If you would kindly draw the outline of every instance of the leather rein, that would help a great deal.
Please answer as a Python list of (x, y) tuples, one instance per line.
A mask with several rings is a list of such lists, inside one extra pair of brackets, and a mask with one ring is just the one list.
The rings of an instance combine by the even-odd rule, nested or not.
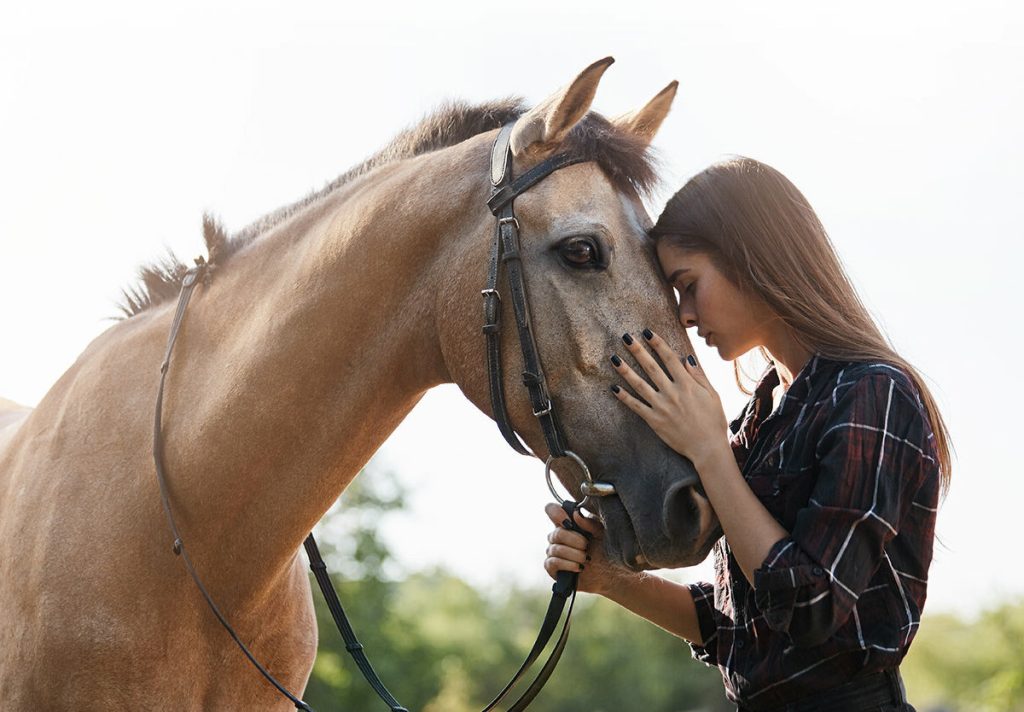
[[(501, 365), (500, 338), (501, 298), (497, 283), (503, 266), (507, 276), (509, 297), (512, 301), (524, 364), (523, 381), (550, 453), (545, 465), (545, 476), (550, 490), (569, 515), (562, 526), (589, 536), (574, 523), (573, 513), (590, 498), (615, 494), (614, 485), (593, 480), (583, 459), (563, 446), (564, 438), (551, 401), (532, 330), (519, 244), (519, 225), (513, 210), (513, 199), (560, 168), (586, 160), (563, 152), (547, 159), (515, 179), (512, 175), (512, 155), (509, 144), (514, 122), (502, 127), (491, 150), (490, 173), (492, 192), (486, 204), (498, 220), (490, 255), (486, 288), (482, 290), (489, 384), (493, 416), (505, 440), (520, 454), (533, 455), (516, 434), (508, 418)], [(172, 552), (181, 557), (187, 571), (216, 618), (258, 672), (299, 710), (313, 712), (312, 708), (284, 686), (252, 654), (215, 603), (195, 569), (173, 515), (167, 483), (162, 427), (163, 393), (173, 350), (190, 298), (201, 278), (208, 281), (211, 267), (201, 258), (185, 274), (162, 362), (154, 417), (153, 456), (162, 504), (173, 538)], [(579, 573), (560, 571), (552, 588), (552, 597), (536, 641), (519, 670), (482, 712), (491, 712), (533, 665), (553, 635), (567, 602), (568, 608), (557, 640), (549, 656), (527, 689), (508, 708), (508, 712), (521, 712), (532, 702), (552, 673), (567, 642)], [(348, 651), (370, 685), (392, 712), (408, 712), (383, 685), (366, 656), (343, 609), (312, 533), (303, 541), (311, 568)], [(552, 463), (561, 458), (570, 458), (583, 470), (580, 500), (562, 500), (551, 479)]]

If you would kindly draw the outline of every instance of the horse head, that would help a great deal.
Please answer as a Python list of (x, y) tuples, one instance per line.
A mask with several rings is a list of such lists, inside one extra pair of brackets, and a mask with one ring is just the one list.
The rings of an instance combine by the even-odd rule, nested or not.
[[(612, 61), (609, 57), (587, 67), (570, 84), (518, 118), (508, 139), (514, 176), (521, 176), (553, 156), (567, 155), (577, 161), (555, 171), (514, 199), (521, 259), (532, 327), (553, 409), (557, 412), (565, 445), (587, 463), (594, 479), (614, 484), (615, 495), (587, 501), (605, 523), (607, 550), (612, 559), (634, 569), (686, 566), (701, 561), (720, 534), (717, 520), (700, 488), (693, 464), (666, 446), (641, 419), (618, 403), (608, 391), (616, 376), (608, 364), (613, 352), (626, 357), (621, 335), (648, 327), (660, 333), (683, 358), (693, 350), (677, 321), (673, 293), (661, 273), (648, 232), (651, 222), (640, 198), (656, 181), (648, 146), (668, 112), (677, 89), (674, 81), (640, 110), (611, 121), (589, 110), (601, 77)], [(483, 285), (495, 220), (481, 203), (478, 222), (468, 232), (450, 267), (457, 287), (444, 297), (444, 313), (463, 315), (442, 326), (444, 355), (452, 377), (475, 404), (493, 416), (486, 381), (481, 375), (484, 341), (479, 332), (479, 290)], [(500, 328), (502, 371), (510, 423), (536, 454), (546, 456), (549, 451), (521, 378), (524, 363), (507, 293)], [(583, 476), (580, 468), (564, 457), (553, 466), (563, 485), (578, 497)]]

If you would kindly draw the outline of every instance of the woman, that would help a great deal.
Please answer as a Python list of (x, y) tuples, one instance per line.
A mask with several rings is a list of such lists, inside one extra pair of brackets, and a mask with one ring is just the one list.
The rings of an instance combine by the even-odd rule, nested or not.
[[(691, 355), (683, 362), (650, 330), (622, 339), (638, 371), (616, 353), (610, 363), (627, 387), (611, 386), (616, 398), (646, 421), (667, 444), (693, 462), (725, 534), (715, 547), (716, 582), (685, 585), (611, 566), (598, 543), (559, 526), (550, 534), (545, 569), (553, 576), (560, 570), (580, 571), (580, 590), (601, 594), (690, 642), (695, 658), (721, 669), (727, 695), (742, 710), (910, 710), (897, 669), (916, 632), (925, 597), (939, 495), (949, 484), (948, 432), (921, 375), (892, 349), (855, 293), (819, 220), (802, 194), (780, 172), (751, 159), (739, 158), (714, 165), (693, 178), (671, 199), (652, 231), (662, 271), (679, 295), (679, 320), (730, 361), (757, 347), (771, 362), (743, 412), (727, 427), (720, 400)], [(599, 541), (601, 524), (577, 515), (578, 524)], [(567, 515), (553, 503), (547, 512), (556, 525)]]

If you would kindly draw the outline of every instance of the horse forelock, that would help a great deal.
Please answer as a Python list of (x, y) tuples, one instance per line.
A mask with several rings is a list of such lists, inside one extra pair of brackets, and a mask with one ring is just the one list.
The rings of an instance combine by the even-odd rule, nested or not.
[[(219, 266), (255, 239), (343, 185), (381, 166), (453, 146), (477, 135), (497, 129), (522, 115), (526, 110), (522, 98), (511, 97), (473, 105), (458, 101), (448, 101), (414, 125), (397, 134), (384, 148), (304, 198), (269, 213), (230, 236), (213, 216), (204, 213), (202, 225), (208, 265)], [(650, 194), (658, 182), (657, 162), (646, 140), (629, 132), (597, 113), (590, 112), (571, 130), (562, 147), (567, 153), (596, 163), (617, 189), (642, 195)], [(172, 300), (179, 292), (188, 267), (172, 253), (140, 268), (137, 283), (124, 289), (118, 306), (125, 317), (131, 317), (157, 304)]]

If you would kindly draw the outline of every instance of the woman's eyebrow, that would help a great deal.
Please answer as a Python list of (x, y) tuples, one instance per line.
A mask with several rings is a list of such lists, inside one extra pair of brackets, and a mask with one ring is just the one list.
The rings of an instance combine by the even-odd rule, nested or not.
[(691, 268), (685, 267), (676, 270), (672, 272), (667, 281), (671, 284), (675, 282), (678, 277), (682, 274), (688, 271)]

